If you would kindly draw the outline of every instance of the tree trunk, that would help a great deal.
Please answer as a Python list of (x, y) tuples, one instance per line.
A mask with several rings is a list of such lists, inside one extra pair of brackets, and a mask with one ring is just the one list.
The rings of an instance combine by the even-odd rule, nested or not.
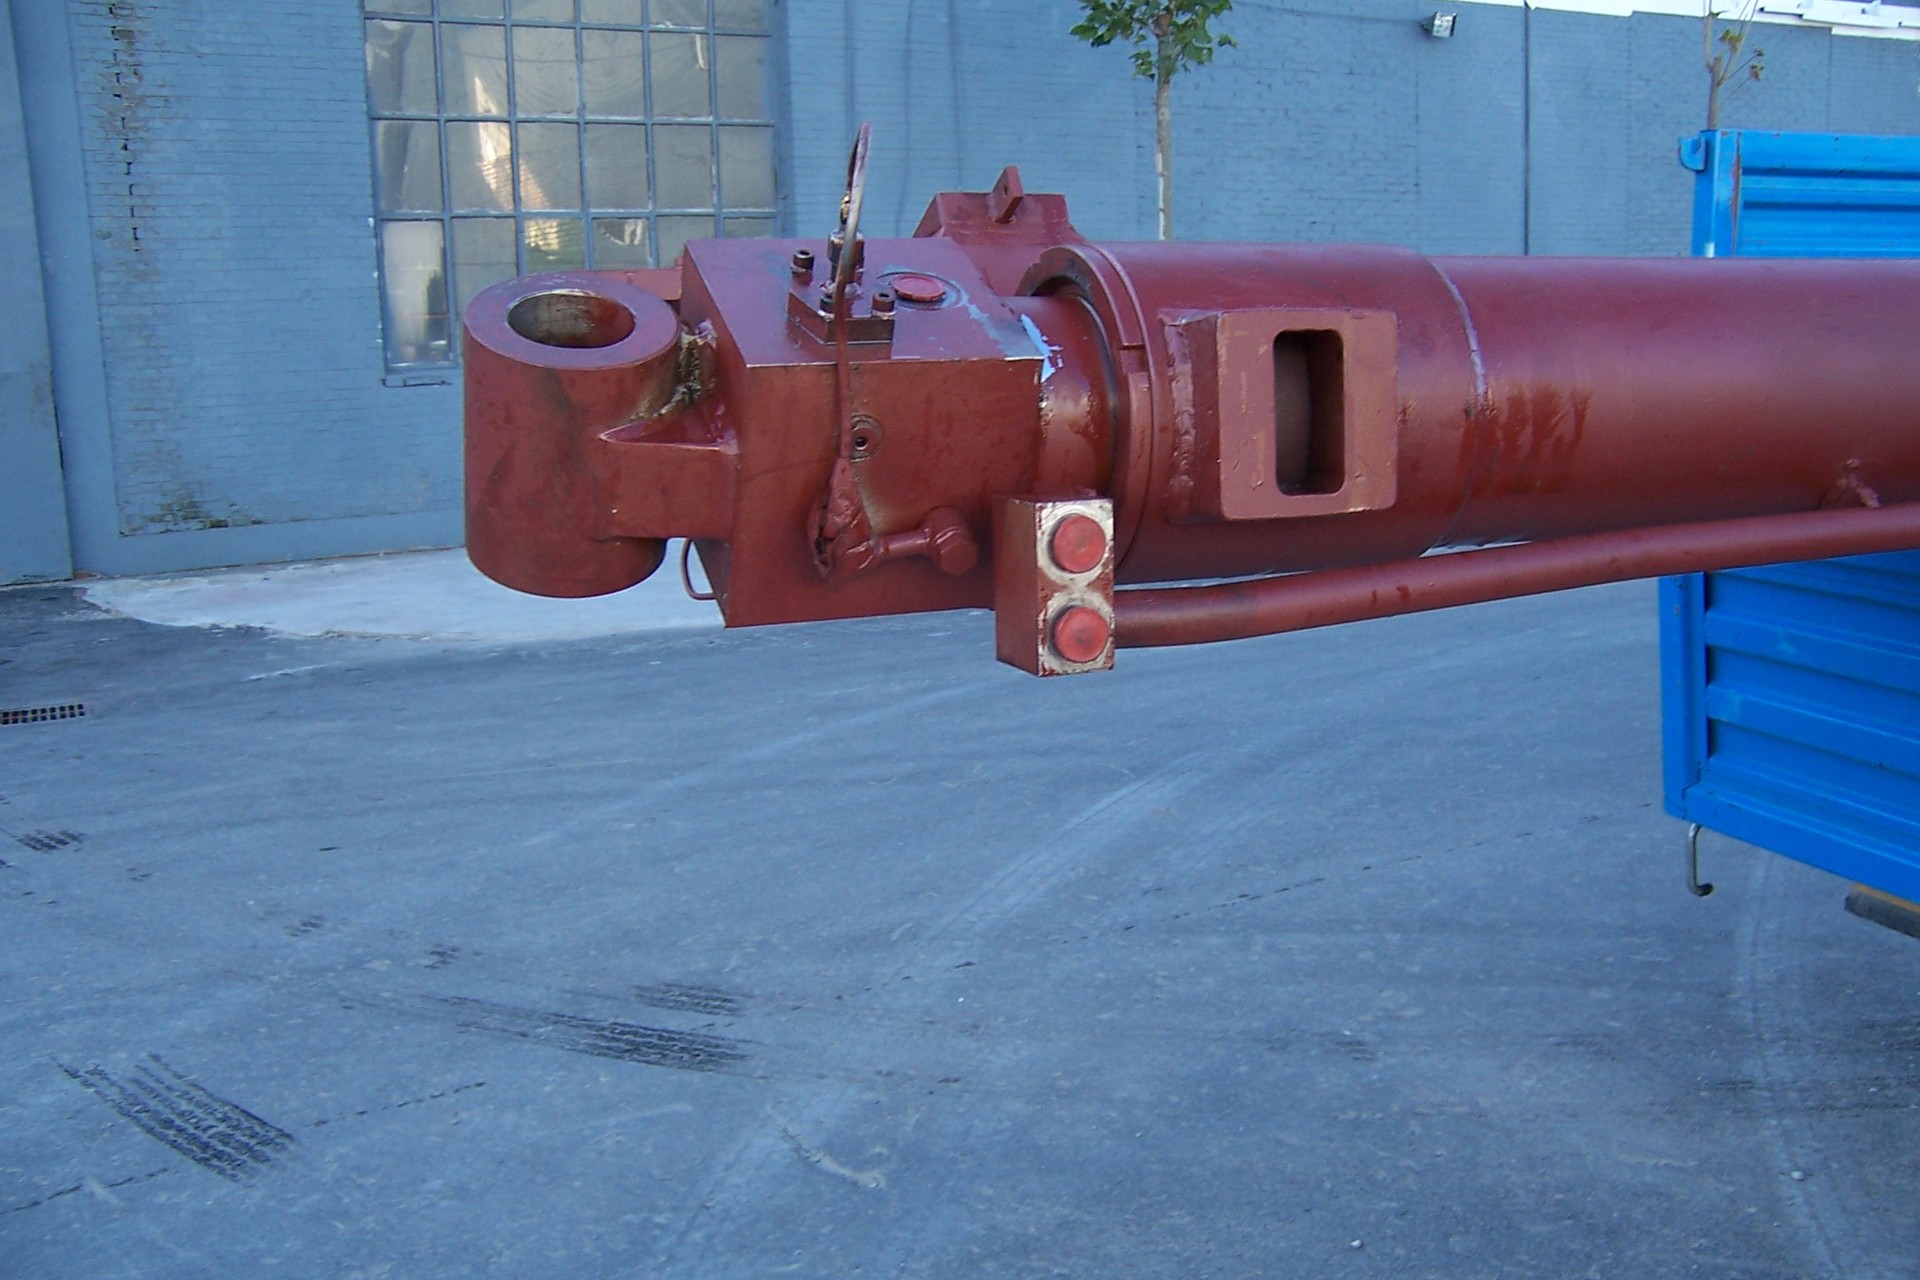
[(1170, 103), (1171, 65), (1170, 35), (1163, 33), (1158, 36), (1155, 84), (1155, 109), (1156, 119), (1155, 164), (1159, 187), (1158, 206), (1158, 228), (1160, 240), (1172, 240), (1173, 175), (1172, 170), (1172, 137)]
[(1707, 109), (1706, 129), (1712, 131), (1718, 129), (1719, 104), (1722, 79), (1720, 60), (1713, 55), (1713, 28), (1714, 14), (1710, 2), (1706, 7), (1703, 22), (1703, 55), (1709, 75), (1709, 95)]

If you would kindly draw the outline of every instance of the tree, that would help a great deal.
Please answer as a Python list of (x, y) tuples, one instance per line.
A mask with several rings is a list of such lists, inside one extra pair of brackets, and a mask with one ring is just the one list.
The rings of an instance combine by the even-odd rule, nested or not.
[(1724, 23), (1725, 13), (1713, 9), (1712, 0), (1703, 0), (1703, 42), (1705, 63), (1710, 82), (1706, 129), (1719, 129), (1721, 105), (1747, 84), (1761, 80), (1764, 68), (1765, 50), (1748, 46), (1752, 26), (1758, 11), (1758, 0), (1749, 0), (1745, 18)]
[(1120, 41), (1139, 46), (1131, 56), (1136, 74), (1155, 82), (1155, 166), (1159, 184), (1158, 219), (1160, 239), (1172, 238), (1172, 195), (1173, 191), (1170, 89), (1173, 78), (1185, 69), (1210, 63), (1217, 48), (1235, 45), (1231, 36), (1210, 31), (1210, 23), (1232, 8), (1232, 0), (1080, 0), (1086, 16), (1071, 32), (1098, 48)]

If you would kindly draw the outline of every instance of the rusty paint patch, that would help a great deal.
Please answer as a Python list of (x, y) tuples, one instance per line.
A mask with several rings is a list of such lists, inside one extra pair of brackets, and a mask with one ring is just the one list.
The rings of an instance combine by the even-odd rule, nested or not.
[(1566, 488), (1577, 452), (1584, 438), (1592, 391), (1582, 388), (1566, 391), (1551, 385), (1509, 388), (1502, 400), (1490, 396), (1484, 413), (1476, 416), (1464, 450), (1482, 450), (1470, 492), (1475, 496), (1508, 496), (1553, 493)]

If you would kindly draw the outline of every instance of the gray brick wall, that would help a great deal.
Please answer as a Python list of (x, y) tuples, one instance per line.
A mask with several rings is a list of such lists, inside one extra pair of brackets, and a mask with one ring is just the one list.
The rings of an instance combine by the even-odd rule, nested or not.
[[(1676, 139), (1704, 126), (1705, 88), (1698, 20), (1663, 16), (1614, 17), (1433, 0), (1239, 0), (1221, 25), (1240, 43), (1175, 85), (1176, 232), (1185, 239), (1382, 240), (1440, 253), (1684, 253), (1688, 240), (1691, 176), (1675, 162)], [(793, 65), (786, 99), (794, 137), (786, 177), (796, 229), (817, 234), (832, 217), (854, 123), (874, 121), (873, 204), (876, 234), (909, 230), (931, 194), (952, 184), (981, 188), (1008, 162), (1019, 164), (1029, 189), (1065, 191), (1081, 228), (1093, 236), (1146, 237), (1154, 234), (1151, 86), (1131, 76), (1123, 51), (1088, 49), (1066, 33), (1079, 16), (1075, 0), (784, 0)], [(1769, 25), (1757, 29), (1769, 63), (1766, 78), (1732, 98), (1728, 127), (1906, 134), (1920, 132), (1920, 45)], [(1456, 36), (1434, 41), (1419, 26), (1438, 7), (1460, 12)]]

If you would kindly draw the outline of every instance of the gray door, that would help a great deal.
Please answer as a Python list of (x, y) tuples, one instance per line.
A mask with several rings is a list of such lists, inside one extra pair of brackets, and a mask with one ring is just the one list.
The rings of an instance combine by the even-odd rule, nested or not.
[(6, 280), (10, 304), (0, 322), (0, 584), (69, 578), (72, 572), (66, 501), (52, 391), (52, 375), (37, 232), (28, 169), (18, 65), (7, 4), (0, 0), (0, 176), (0, 280)]

